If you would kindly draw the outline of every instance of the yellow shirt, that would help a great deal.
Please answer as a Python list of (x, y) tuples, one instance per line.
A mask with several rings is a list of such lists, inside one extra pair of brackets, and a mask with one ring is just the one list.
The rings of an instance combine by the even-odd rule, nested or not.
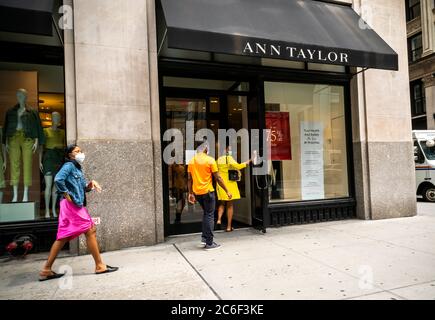
[(63, 149), (65, 145), (65, 131), (62, 129), (53, 130), (50, 126), (49, 128), (44, 128), (44, 133), (46, 137), (46, 141), (45, 148), (48, 149), (52, 149), (59, 148)]
[(193, 190), (194, 194), (199, 195), (203, 195), (214, 191), (212, 180), (212, 174), (218, 171), (217, 165), (215, 160), (211, 157), (203, 153), (197, 153), (194, 157), (189, 163), (188, 168), (188, 172), (191, 174), (193, 182)]

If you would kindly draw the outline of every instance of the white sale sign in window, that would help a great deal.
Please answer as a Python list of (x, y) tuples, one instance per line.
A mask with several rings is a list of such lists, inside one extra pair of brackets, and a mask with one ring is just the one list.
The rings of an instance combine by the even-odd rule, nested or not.
[(311, 200), (324, 199), (324, 178), (323, 137), (323, 124), (320, 122), (301, 122), (301, 186), (302, 200)]

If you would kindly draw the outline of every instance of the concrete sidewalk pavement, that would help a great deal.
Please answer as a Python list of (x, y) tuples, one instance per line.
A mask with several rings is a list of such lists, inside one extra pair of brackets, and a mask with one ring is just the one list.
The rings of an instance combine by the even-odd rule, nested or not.
[(91, 256), (65, 257), (58, 259), (54, 271), (72, 271), (73, 276), (45, 282), (37, 282), (38, 271), (47, 255), (31, 255), (25, 260), (16, 260), (0, 263), (0, 299), (202, 299), (246, 300), (287, 299), (435, 299), (435, 204), (418, 203), (419, 213), (417, 217), (375, 221), (352, 220), (278, 228), (268, 228), (266, 235), (252, 229), (237, 230), (231, 233), (216, 232), (216, 241), (222, 244), (221, 248), (209, 252), (201, 248), (199, 235), (168, 238), (164, 244), (105, 253), (103, 257), (107, 264), (121, 267), (118, 272), (98, 276), (93, 274), (93, 261)]

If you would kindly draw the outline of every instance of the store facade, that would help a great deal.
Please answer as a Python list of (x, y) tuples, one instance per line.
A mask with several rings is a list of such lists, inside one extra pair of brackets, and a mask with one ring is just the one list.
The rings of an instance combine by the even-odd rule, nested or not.
[[(292, 1), (276, 0), (268, 2), (239, 0), (218, 2), (205, 0), (109, 1), (75, 1), (62, 3), (72, 11), (73, 27), (64, 30), (65, 106), (66, 142), (78, 142), (87, 154), (86, 174), (102, 184), (105, 192), (89, 196), (89, 210), (100, 220), (98, 236), (104, 251), (163, 242), (166, 236), (200, 231), (201, 212), (199, 207), (188, 205), (186, 199), (186, 161), (195, 151), (196, 143), (190, 144), (189, 134), (208, 128), (217, 137), (220, 130), (248, 133), (248, 140), (238, 139), (235, 146), (241, 162), (243, 154), (264, 154), (266, 144), (270, 147), (270, 160), (262, 174), (253, 174), (256, 168), (251, 166), (244, 170), (239, 185), (241, 198), (235, 205), (235, 227), (255, 227), (264, 231), (269, 227), (352, 218), (377, 219), (411, 216), (416, 213), (406, 46), (404, 5), (397, 6), (396, 1)], [(182, 156), (178, 163), (168, 162), (165, 156), (174, 141), (171, 132), (181, 133)], [(71, 243), (71, 253), (85, 253), (83, 242)], [(268, 133), (266, 140), (256, 139), (252, 132)]]

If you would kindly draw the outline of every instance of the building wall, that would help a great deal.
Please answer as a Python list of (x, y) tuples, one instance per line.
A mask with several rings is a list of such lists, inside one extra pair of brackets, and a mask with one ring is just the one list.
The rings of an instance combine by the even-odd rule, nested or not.
[[(66, 81), (68, 142), (77, 142), (88, 156), (84, 166), (85, 172), (88, 178), (97, 180), (103, 187), (102, 194), (92, 193), (88, 195), (88, 208), (92, 216), (102, 218), (97, 233), (100, 246), (103, 251), (115, 250), (127, 247), (150, 245), (163, 241), (163, 218), (161, 192), (160, 136), (157, 73), (157, 60), (155, 39), (154, 2), (143, 0), (75, 0), (73, 4), (74, 20), (74, 29), (66, 35), (66, 67), (67, 77)], [(78, 253), (85, 253), (84, 238), (79, 243)]]

